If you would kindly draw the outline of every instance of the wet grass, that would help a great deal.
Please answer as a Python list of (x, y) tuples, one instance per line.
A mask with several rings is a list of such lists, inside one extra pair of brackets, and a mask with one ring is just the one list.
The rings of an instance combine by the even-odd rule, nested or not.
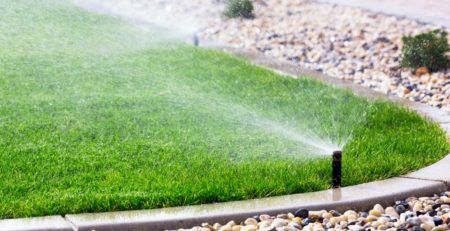
[(304, 78), (294, 79), (284, 77), (218, 51), (199, 49), (177, 43), (163, 42), (155, 32), (145, 32), (114, 19), (85, 12), (64, 1), (50, 0), (0, 0), (0, 129), (0, 218), (151, 208), (235, 200), (329, 189), (330, 159), (324, 155), (307, 157), (303, 144), (266, 128), (267, 121), (297, 131), (313, 131), (319, 136), (340, 139), (351, 138), (344, 148), (344, 186), (395, 176), (414, 170), (439, 160), (450, 150), (443, 132), (434, 124), (411, 112), (387, 102), (374, 102), (356, 97), (348, 92)]

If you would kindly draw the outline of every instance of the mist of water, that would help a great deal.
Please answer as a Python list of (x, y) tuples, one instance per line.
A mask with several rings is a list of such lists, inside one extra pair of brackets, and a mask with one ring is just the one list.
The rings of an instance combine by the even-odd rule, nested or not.
[[(273, 117), (267, 115), (256, 107), (237, 102), (223, 95), (220, 95), (210, 91), (206, 92), (196, 88), (197, 84), (193, 83), (186, 84), (179, 80), (172, 80), (166, 79), (166, 88), (164, 96), (169, 99), (172, 103), (185, 106), (185, 110), (190, 110), (203, 111), (205, 115), (214, 115), (224, 121), (256, 131), (263, 132), (270, 136), (274, 136), (280, 139), (293, 141), (299, 145), (293, 145), (293, 148), (299, 148), (292, 154), (299, 154), (305, 157), (317, 157), (331, 155), (333, 151), (341, 150), (351, 137), (352, 131), (352, 127), (340, 135), (336, 135), (336, 131), (337, 127), (331, 127), (325, 134), (321, 134), (312, 128), (293, 122), (289, 122), (284, 118), (277, 116)], [(352, 117), (354, 121), (362, 121), (365, 117), (354, 118), (359, 114)], [(310, 117), (309, 120), (316, 120), (319, 118)], [(277, 155), (284, 155), (282, 152)], [(305, 117), (303, 121), (307, 122)]]
[[(198, 31), (204, 28), (208, 25), (208, 20), (212, 18), (220, 19), (223, 5), (218, 3), (220, 1), (211, 1), (209, 5), (202, 1), (191, 0), (188, 5), (178, 0), (148, 0), (144, 1), (140, 0), (71, 0), (76, 4), (90, 10), (115, 16), (118, 16), (131, 22), (137, 25), (141, 25), (145, 27), (151, 26), (154, 29), (159, 29), (164, 31), (165, 35), (180, 39), (190, 39)], [(189, 7), (189, 14), (186, 13), (186, 7)], [(212, 17), (202, 17), (208, 15)]]
[[(168, 78), (164, 80), (165, 89), (154, 95), (154, 97), (165, 97), (175, 104), (182, 105), (190, 110), (204, 111), (207, 114), (212, 112), (217, 115), (222, 119), (231, 123), (237, 123), (279, 138), (296, 142), (300, 144), (302, 150), (298, 150), (297, 154), (301, 153), (306, 156), (317, 157), (327, 155), (331, 155), (333, 151), (342, 149), (351, 137), (352, 131), (351, 126), (342, 134), (337, 135), (336, 130), (340, 130), (332, 124), (330, 131), (319, 132), (312, 127), (304, 126), (295, 122), (290, 122), (279, 116), (269, 116), (256, 108), (236, 102), (221, 95), (216, 94), (212, 92), (204, 92), (195, 88), (197, 84), (185, 83), (179, 80), (175, 80)], [(175, 34), (179, 36), (189, 35), (193, 33), (204, 25), (195, 20), (184, 19), (181, 23), (177, 17), (171, 18), (173, 12), (161, 5), (157, 5), (153, 8), (145, 6), (145, 12), (138, 8), (143, 6), (136, 3), (136, 0), (129, 0), (125, 1), (117, 0), (73, 0), (77, 4), (95, 11), (120, 16), (139, 24), (154, 28), (155, 27), (167, 28), (164, 31), (165, 35), (170, 34)], [(306, 121), (318, 119), (315, 116), (302, 118)], [(312, 124), (319, 127), (320, 123), (320, 118)], [(362, 121), (365, 119), (359, 115), (359, 119), (352, 119), (355, 121)], [(145, 4), (151, 4), (159, 0), (150, 0)]]
[(256, 121), (255, 125), (262, 127), (269, 132), (283, 136), (284, 138), (292, 140), (306, 145), (305, 149), (309, 149), (308, 153), (311, 153), (321, 155), (331, 155), (333, 151), (341, 150), (346, 143), (338, 143), (328, 138), (320, 137), (310, 131), (299, 131), (275, 121), (261, 118), (261, 119)]

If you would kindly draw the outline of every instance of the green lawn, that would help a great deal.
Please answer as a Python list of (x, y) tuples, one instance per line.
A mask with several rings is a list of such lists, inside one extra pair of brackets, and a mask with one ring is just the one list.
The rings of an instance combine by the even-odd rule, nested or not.
[(444, 132), (435, 125), (413, 113), (387, 102), (373, 102), (355, 96), (349, 92), (305, 78), (292, 79), (252, 65), (245, 61), (217, 51), (200, 49), (165, 39), (161, 33), (142, 30), (115, 19), (86, 12), (63, 0), (0, 0), (0, 218), (150, 208), (235, 200), (328, 189), (330, 179), (330, 157), (298, 140), (305, 134), (331, 139), (335, 142), (348, 140), (344, 147), (343, 185), (350, 185), (403, 174), (437, 161), (450, 151)]

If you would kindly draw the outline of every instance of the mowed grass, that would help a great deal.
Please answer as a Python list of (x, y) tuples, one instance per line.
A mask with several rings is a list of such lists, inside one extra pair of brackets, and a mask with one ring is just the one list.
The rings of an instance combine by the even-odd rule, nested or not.
[(157, 32), (141, 30), (115, 19), (86, 12), (62, 0), (0, 0), (0, 217), (5, 218), (88, 212), (142, 209), (236, 200), (328, 189), (330, 180), (330, 157), (309, 151), (289, 133), (283, 134), (284, 130), (313, 134), (335, 140), (349, 139), (344, 148), (343, 185), (351, 185), (406, 173), (437, 161), (450, 151), (444, 132), (436, 125), (407, 110), (387, 102), (375, 102), (354, 96), (349, 92), (305, 78), (292, 79), (252, 65), (245, 61), (217, 51), (200, 49), (174, 42), (168, 42)]

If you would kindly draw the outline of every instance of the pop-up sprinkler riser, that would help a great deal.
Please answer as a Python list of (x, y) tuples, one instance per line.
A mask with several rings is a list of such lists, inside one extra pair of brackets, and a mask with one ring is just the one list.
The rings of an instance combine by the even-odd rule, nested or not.
[(332, 179), (331, 183), (333, 188), (337, 188), (341, 187), (341, 178), (342, 160), (342, 151), (338, 150), (336, 151), (334, 151), (332, 155)]

